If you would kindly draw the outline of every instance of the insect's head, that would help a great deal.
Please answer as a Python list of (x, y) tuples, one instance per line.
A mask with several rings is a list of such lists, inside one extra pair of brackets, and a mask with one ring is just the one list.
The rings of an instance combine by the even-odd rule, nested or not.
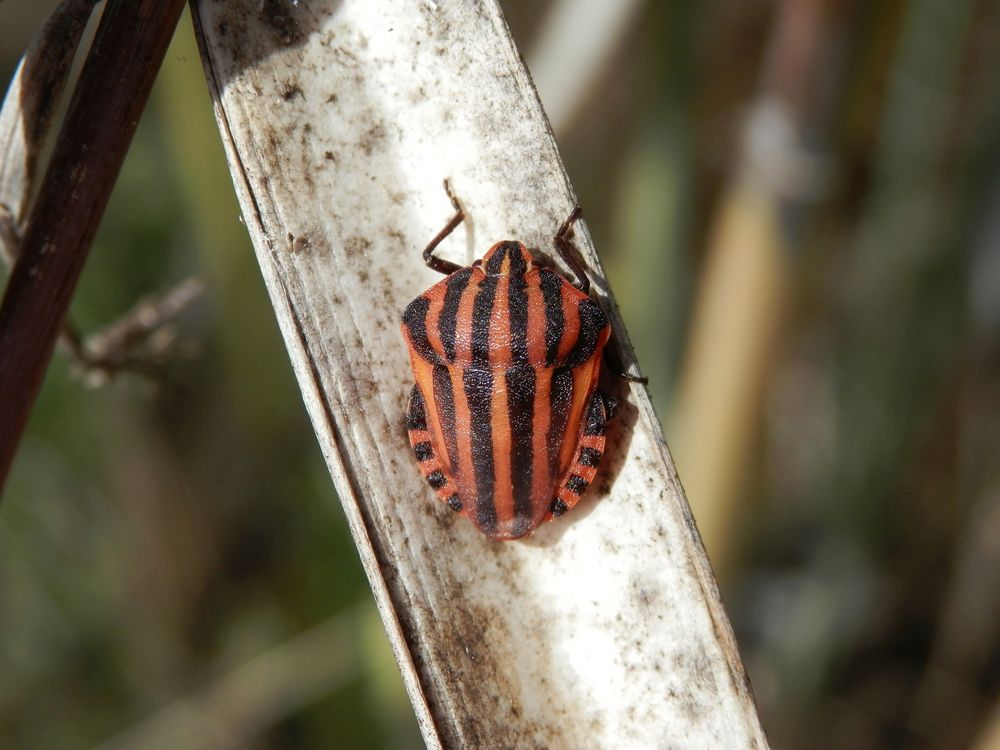
[(522, 275), (528, 273), (535, 265), (534, 259), (523, 243), (516, 241), (508, 240), (499, 242), (492, 246), (481, 261), (482, 267), (487, 275)]

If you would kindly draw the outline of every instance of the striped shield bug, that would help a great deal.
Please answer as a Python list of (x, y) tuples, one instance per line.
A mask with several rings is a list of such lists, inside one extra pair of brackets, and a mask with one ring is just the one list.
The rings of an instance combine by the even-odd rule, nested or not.
[(602, 310), (589, 296), (589, 280), (569, 244), (569, 236), (580, 212), (578, 207), (560, 227), (554, 238), (554, 247), (580, 280), (574, 285), (554, 270), (540, 265), (522, 243), (508, 240), (494, 244), (482, 258), (466, 268), (434, 256), (434, 249), (464, 220), (464, 212), (445, 182), (456, 214), (422, 253), (427, 266), (448, 276), (412, 301), (403, 312), (401, 329), (408, 347), (415, 380), (407, 408), (407, 426), (411, 445), (424, 477), (444, 502), (470, 519), (483, 533), (497, 540), (517, 539), (573, 507), (593, 479), (605, 448), (605, 429), (613, 404), (597, 388), (603, 352), (612, 330)]

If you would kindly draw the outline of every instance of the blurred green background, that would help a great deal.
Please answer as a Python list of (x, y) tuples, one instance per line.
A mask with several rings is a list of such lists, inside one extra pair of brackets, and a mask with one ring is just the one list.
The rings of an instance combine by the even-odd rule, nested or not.
[[(635, 345), (723, 591), (772, 744), (782, 748), (1000, 748), (1000, 43), (1000, 4), (983, 0), (839, 0), (622, 2), (621, 23), (603, 23), (575, 2), (502, 2), (534, 74)], [(176, 322), (178, 340), (164, 381), (124, 374), (95, 389), (61, 356), (55, 357), (0, 506), (0, 748), (122, 747), (409, 748), (422, 744), (358, 560), (295, 386), (230, 184), (192, 32), (185, 15), (160, 75), (73, 303), (72, 320), (85, 334), (110, 324), (141, 298), (197, 274), (207, 290)], [(53, 2), (0, 2), (0, 71), (5, 81)]]

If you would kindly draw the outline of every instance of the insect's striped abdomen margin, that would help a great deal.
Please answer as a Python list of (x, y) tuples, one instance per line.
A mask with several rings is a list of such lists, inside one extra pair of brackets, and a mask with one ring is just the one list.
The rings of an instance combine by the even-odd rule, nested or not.
[(551, 515), (558, 516), (575, 506), (586, 489), (593, 481), (605, 449), (606, 440), (605, 435), (607, 422), (609, 418), (605, 397), (600, 392), (594, 392), (589, 401), (573, 461), (561, 476), (556, 489), (556, 494), (550, 507)]
[(428, 423), (425, 403), (419, 388), (416, 384), (411, 392), (407, 408), (407, 427), (411, 446), (425, 478), (438, 495), (443, 500), (454, 510), (461, 510), (462, 504), (456, 488), (434, 445)]

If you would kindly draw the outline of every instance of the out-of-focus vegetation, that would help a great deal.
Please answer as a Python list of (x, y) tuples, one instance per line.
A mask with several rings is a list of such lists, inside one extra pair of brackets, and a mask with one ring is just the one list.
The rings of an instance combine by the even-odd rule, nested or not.
[[(1000, 21), (998, 4), (968, 0), (680, 1), (642, 5), (575, 116), (558, 125), (561, 147), (624, 313), (716, 569), (773, 745), (785, 748), (991, 748), (988, 724), (1000, 707)], [(56, 357), (0, 507), (0, 747), (117, 747), (416, 747), (420, 741), (357, 558), (301, 404), (229, 182), (189, 22), (184, 19), (164, 66), (75, 298), (72, 320), (86, 332), (108, 324), (141, 297), (196, 273), (208, 290), (176, 323), (181, 341), (165, 384), (126, 375), (93, 390)], [(0, 3), (0, 72), (6, 77), (52, 3)], [(554, 3), (508, 0), (503, 4), (527, 56)]]

